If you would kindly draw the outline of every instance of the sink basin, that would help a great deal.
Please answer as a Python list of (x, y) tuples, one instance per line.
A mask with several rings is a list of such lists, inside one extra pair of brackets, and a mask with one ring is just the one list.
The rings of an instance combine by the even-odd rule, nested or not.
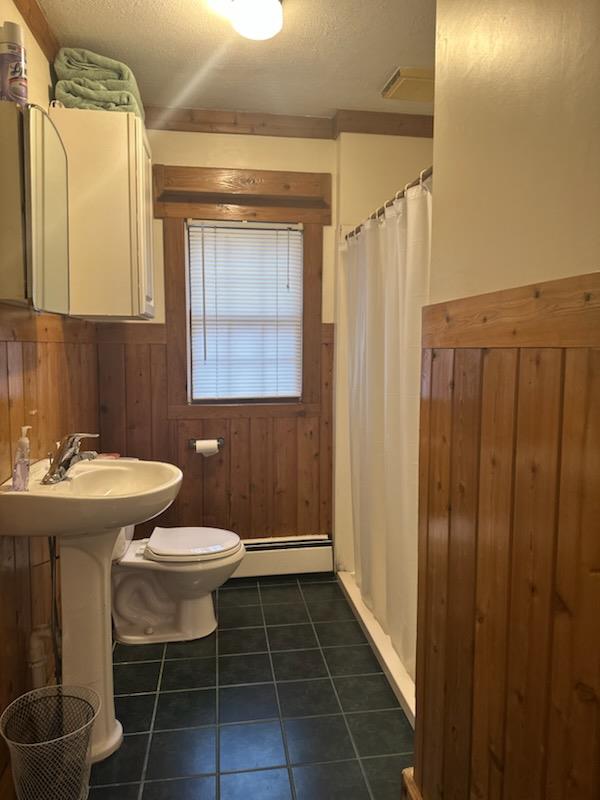
[(129, 459), (110, 460), (99, 459), (92, 461), (82, 461), (72, 467), (64, 481), (51, 485), (45, 485), (40, 482), (50, 466), (47, 459), (31, 465), (29, 492), (13, 492), (10, 480), (0, 487), (0, 535), (27, 536), (49, 535), (62, 536), (77, 535), (118, 528), (131, 524), (137, 524), (156, 516), (169, 506), (178, 492), (182, 477), (181, 471), (171, 464)]
[(23, 536), (60, 536), (61, 615), (62, 623), (62, 683), (69, 685), (88, 686), (99, 693), (101, 700), (101, 710), (94, 724), (91, 746), (91, 761), (103, 760), (119, 747), (123, 738), (122, 725), (116, 720), (113, 693), (111, 606), (111, 573), (113, 549), (120, 529), (126, 525), (137, 524), (157, 516), (174, 501), (182, 481), (182, 471), (171, 464), (130, 459), (89, 461), (82, 461), (72, 467), (65, 480), (53, 485), (45, 485), (40, 482), (50, 466), (47, 459), (31, 465), (28, 492), (13, 492), (9, 481), (0, 487), (0, 535)]

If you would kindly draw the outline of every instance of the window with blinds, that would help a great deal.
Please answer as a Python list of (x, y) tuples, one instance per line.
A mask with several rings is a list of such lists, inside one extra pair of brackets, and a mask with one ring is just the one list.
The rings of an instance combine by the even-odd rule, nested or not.
[(299, 398), (302, 392), (303, 234), (299, 226), (264, 224), (197, 222), (188, 223), (191, 401)]

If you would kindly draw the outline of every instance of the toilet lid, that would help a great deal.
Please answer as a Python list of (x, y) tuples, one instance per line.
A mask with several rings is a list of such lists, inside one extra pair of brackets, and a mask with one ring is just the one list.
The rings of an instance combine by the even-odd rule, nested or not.
[(216, 528), (202, 527), (184, 527), (164, 528), (156, 527), (148, 540), (144, 554), (146, 558), (157, 561), (196, 561), (220, 558), (230, 555), (240, 549), (241, 541), (238, 535), (231, 531)]

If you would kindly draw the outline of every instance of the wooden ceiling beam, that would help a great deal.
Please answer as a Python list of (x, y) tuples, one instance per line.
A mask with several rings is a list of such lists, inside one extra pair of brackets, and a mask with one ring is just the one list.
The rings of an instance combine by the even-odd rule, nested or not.
[(343, 132), (364, 133), (431, 138), (433, 134), (433, 117), (428, 115), (342, 110), (338, 110), (333, 118), (268, 114), (203, 109), (146, 107), (146, 127), (152, 129), (175, 131), (236, 134), (300, 138), (335, 139)]
[(60, 47), (59, 41), (50, 27), (44, 13), (36, 0), (14, 0), (14, 4), (22, 16), (26, 24), (48, 60), (52, 65)]
[[(241, 134), (280, 137), (326, 139), (337, 139), (340, 134), (345, 132), (431, 138), (433, 134), (433, 117), (426, 115), (346, 110), (339, 109), (332, 118), (326, 117), (272, 114), (195, 108), (177, 108), (146, 106), (146, 128), (172, 131)], [(54, 61), (60, 44), (37, 0), (14, 0), (17, 9), (50, 63)]]
[(336, 139), (342, 132), (376, 134), (426, 138), (433, 138), (433, 116), (425, 115), (349, 110), (338, 110), (333, 120), (334, 135)]
[(238, 134), (284, 137), (333, 139), (333, 119), (320, 117), (281, 115), (207, 109), (181, 108), (163, 108), (146, 106), (145, 111), (146, 128), (175, 131)]

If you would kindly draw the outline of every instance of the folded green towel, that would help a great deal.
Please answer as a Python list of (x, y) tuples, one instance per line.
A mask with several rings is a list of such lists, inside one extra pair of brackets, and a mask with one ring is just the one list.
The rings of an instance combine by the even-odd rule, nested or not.
[[(126, 64), (82, 48), (65, 48), (59, 50), (54, 63), (55, 70), (59, 81), (65, 81), (83, 79), (90, 81), (100, 81), (104, 83), (108, 81), (118, 81), (121, 85), (112, 89), (107, 86), (110, 91), (126, 91), (133, 95), (139, 110), (137, 113), (143, 118), (144, 114), (143, 105), (138, 86), (132, 71)], [(56, 99), (60, 99), (57, 95)]]
[(119, 87), (127, 85), (124, 81), (116, 80), (96, 81), (83, 78), (58, 81), (55, 87), (55, 99), (61, 102), (64, 106), (69, 108), (92, 109), (131, 112), (143, 118), (141, 110), (134, 94)]

